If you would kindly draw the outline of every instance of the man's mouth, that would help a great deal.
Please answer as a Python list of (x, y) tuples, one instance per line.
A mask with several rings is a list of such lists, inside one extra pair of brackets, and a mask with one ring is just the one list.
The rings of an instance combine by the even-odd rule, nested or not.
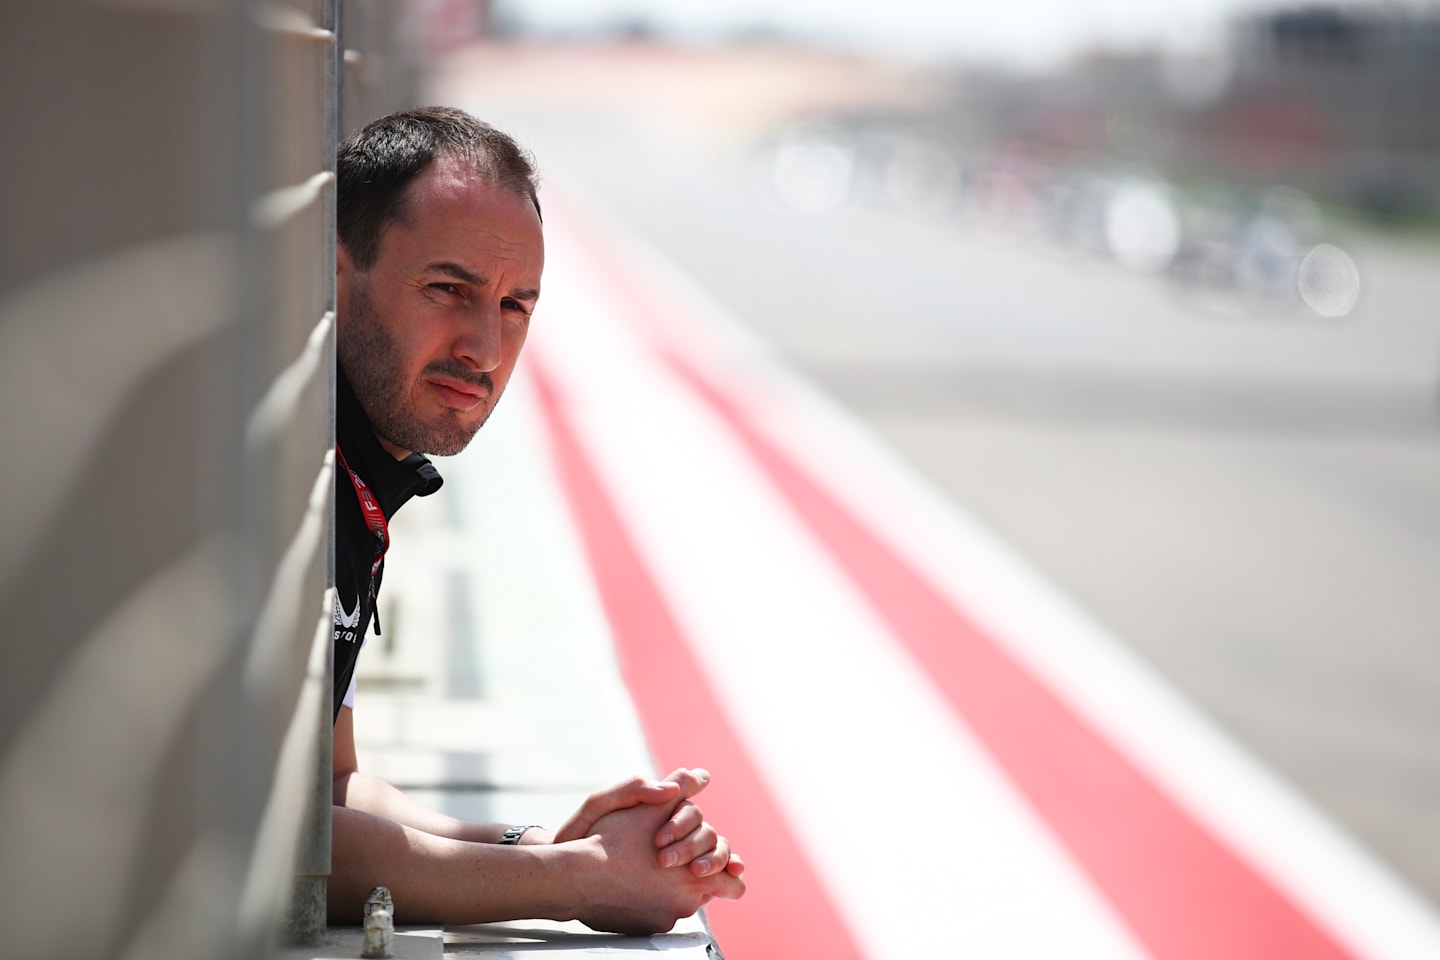
[(433, 377), (426, 380), (427, 383), (437, 394), (443, 405), (461, 412), (467, 412), (485, 400), (489, 393), (487, 387), (447, 377)]

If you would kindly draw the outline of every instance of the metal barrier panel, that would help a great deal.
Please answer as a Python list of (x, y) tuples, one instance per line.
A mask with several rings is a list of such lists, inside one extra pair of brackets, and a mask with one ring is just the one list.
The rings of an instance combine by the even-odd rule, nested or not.
[(341, 38), (345, 48), (342, 90), (342, 137), (380, 116), (418, 104), (418, 71), (406, 37), (428, 8), (425, 4), (397, 3), (392, 0), (345, 0), (342, 6)]
[[(7, 628), (0, 688), (0, 928), (7, 957), (256, 957), (268, 951), (297, 873), (302, 900), (321, 907), (328, 859), (331, 448), (333, 444), (333, 159), (337, 127), (336, 0), (262, 4), (230, 0), (9, 0), (0, 14), (0, 316), (0, 529), (0, 606)], [(301, 935), (315, 936), (313, 911), (298, 914)]]
[[(314, 489), (305, 511), (277, 521), (267, 536), (289, 538), (261, 615), (274, 623), (256, 631), (256, 644), (274, 643), (269, 669), (277, 671), (271, 699), (252, 705), (259, 715), (272, 718), (277, 726), (269, 732), (281, 744), (279, 788), (269, 801), (276, 818), (257, 841), (250, 888), (269, 891), (286, 888), (286, 874), (273, 872), (284, 860), (286, 840), (300, 824), (296, 812), (304, 811), (286, 939), (304, 943), (320, 943), (325, 930), (325, 878), (329, 871), (330, 745), (329, 679), (331, 619), (327, 602), (317, 625), (300, 614), (315, 591), (300, 588), (295, 578), (318, 557), (326, 586), (330, 583), (331, 462), (322, 467), (312, 451), (333, 448), (334, 162), (337, 129), (338, 25), (335, 0), (301, 0), (256, 8), (255, 50), (244, 62), (263, 66), (245, 77), (244, 88), (253, 91), (251, 124), (263, 132), (256, 140), (267, 148), (250, 158), (251, 186), (257, 199), (248, 212), (255, 275), (271, 281), (250, 289), (251, 312), (271, 325), (267, 335), (254, 340), (256, 371), (282, 371), (246, 429), (253, 466), (298, 488)], [(294, 425), (316, 421), (326, 425), (323, 434), (303, 435)]]

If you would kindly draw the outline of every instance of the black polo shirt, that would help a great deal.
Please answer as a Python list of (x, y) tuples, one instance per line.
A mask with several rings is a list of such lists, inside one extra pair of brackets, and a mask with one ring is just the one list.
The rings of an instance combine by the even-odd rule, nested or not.
[[(337, 369), (336, 410), (336, 439), (350, 470), (337, 459), (335, 474), (335, 571), (333, 715), (337, 717), (352, 678), (362, 641), (375, 612), (370, 584), (376, 539), (366, 521), (349, 471), (353, 470), (371, 490), (387, 520), (412, 496), (427, 496), (440, 488), (443, 480), (428, 458), (416, 453), (398, 461), (379, 443), (369, 420), (342, 372)], [(373, 587), (377, 596), (384, 570), (383, 559)]]

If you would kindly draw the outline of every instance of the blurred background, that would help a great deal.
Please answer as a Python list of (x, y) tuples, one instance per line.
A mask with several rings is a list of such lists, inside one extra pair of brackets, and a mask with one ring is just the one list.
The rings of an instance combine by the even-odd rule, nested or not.
[[(461, 99), (532, 146), (551, 185), (581, 192), (646, 241), (1025, 558), (1226, 731), (1431, 900), (1440, 901), (1438, 637), (1440, 630), (1440, 309), (1440, 8), (1428, 3), (1097, 2), (679, 3), (498, 1), (449, 7), (479, 38), (436, 59), (426, 89)], [(723, 944), (729, 910), (714, 909)]]
[[(1440, 904), (1440, 672), (1438, 668), (1440, 540), (1440, 6), (1426, 2), (1263, 3), (1258, 0), (1014, 0), (1001, 4), (792, 0), (414, 0), (292, 3), (15, 0), (0, 11), (0, 198), (0, 431), (8, 550), (0, 565), (0, 605), (11, 628), (0, 692), (0, 857), (7, 863), (0, 917), (24, 919), (32, 956), (129, 955), (256, 955), (284, 912), (283, 878), (322, 872), (329, 848), (285, 853), (305, 827), (302, 782), (323, 747), (324, 587), (330, 348), (328, 168), (337, 134), (411, 101), (452, 100), (513, 133), (537, 154), (545, 182), (623, 223), (1011, 547), (1270, 768), (1354, 836), (1432, 905)], [(97, 907), (79, 924), (65, 905), (86, 898)], [(67, 864), (82, 851), (91, 865), (81, 886)]]
[(1433, 900), (1440, 898), (1440, 745), (1436, 639), (1440, 634), (1440, 318), (1440, 8), (1424, 3), (1101, 2), (673, 3), (500, 1), (448, 6), (480, 39), (438, 61), (428, 89), (463, 98), (535, 149), (547, 178), (599, 201), (1017, 550), (1228, 731)]

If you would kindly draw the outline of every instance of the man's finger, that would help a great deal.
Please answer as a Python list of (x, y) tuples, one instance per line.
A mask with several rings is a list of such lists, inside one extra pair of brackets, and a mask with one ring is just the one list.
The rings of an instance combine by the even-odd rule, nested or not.
[(654, 839), (657, 847), (663, 848), (691, 835), (703, 825), (703, 813), (699, 807), (690, 801), (681, 801), (669, 819), (658, 830)]
[[(715, 855), (718, 835), (712, 825), (701, 821), (696, 829), (680, 840), (660, 850), (658, 854), (658, 862), (663, 868), (693, 863), (697, 858)], [(715, 866), (699, 875), (716, 872), (725, 864), (724, 858), (715, 861)]]
[(643, 803), (656, 804), (673, 802), (678, 799), (684, 787), (668, 779), (659, 781), (637, 775), (621, 782), (612, 787), (593, 793), (585, 799), (580, 807), (555, 835), (555, 842), (563, 842), (588, 836), (598, 820), (611, 813)]
[(726, 900), (738, 900), (744, 895), (746, 888), (746, 880), (742, 877), (731, 874), (726, 870), (704, 880), (707, 885), (707, 895)]
[(665, 781), (675, 783), (680, 786), (680, 799), (687, 799), (697, 794), (707, 786), (710, 780), (710, 775), (708, 771), (702, 768), (679, 768), (666, 776)]
[(691, 870), (698, 878), (720, 873), (726, 870), (730, 856), (729, 842), (722, 836), (717, 836), (713, 848), (694, 860), (691, 864)]

